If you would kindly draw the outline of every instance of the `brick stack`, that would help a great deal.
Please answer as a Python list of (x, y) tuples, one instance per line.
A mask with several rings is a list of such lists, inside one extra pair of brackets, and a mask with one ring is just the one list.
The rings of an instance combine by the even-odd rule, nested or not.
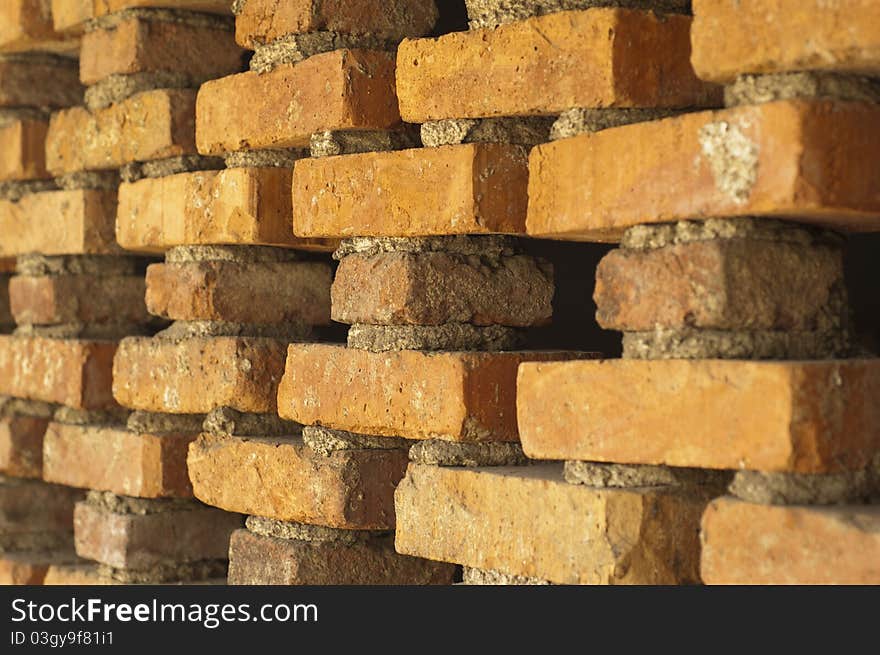
[[(123, 255), (114, 238), (120, 175), (125, 182), (119, 189), (119, 212), (125, 211), (128, 188), (182, 170), (197, 170), (223, 163), (200, 158), (195, 148), (194, 110), (197, 85), (206, 79), (241, 69), (243, 53), (235, 46), (226, 2), (56, 2), (55, 29), (81, 34), (80, 79), (85, 86), (85, 105), (54, 113), (46, 137), (46, 166), (68, 192), (82, 194), (96, 206), (80, 233), (86, 243), (80, 256), (41, 264), (50, 276), (22, 282), (21, 297), (48, 299), (42, 315), (32, 308), (31, 321), (58, 323), (59, 334), (101, 338), (102, 342), (70, 342), (80, 349), (67, 356), (82, 368), (81, 413), (68, 413), (48, 425), (43, 445), (43, 473), (45, 480), (91, 490), (74, 508), (75, 552), (95, 564), (51, 567), (46, 583), (147, 583), (201, 580), (225, 576), (228, 536), (241, 520), (194, 501), (185, 465), (187, 445), (200, 430), (201, 419), (173, 422), (151, 414), (120, 408), (111, 392), (113, 359), (121, 336), (151, 334), (161, 322), (146, 313), (144, 276), (147, 260), (136, 255)], [(112, 257), (83, 257), (91, 252), (114, 252)], [(139, 246), (131, 249), (143, 254), (157, 249)], [(16, 281), (10, 286), (15, 310)], [(101, 236), (102, 250), (90, 244)], [(192, 8), (219, 13), (192, 12)]]
[[(568, 479), (614, 478), (654, 490), (629, 491), (649, 496), (677, 487), (695, 504), (698, 494), (682, 482), (715, 471), (735, 471), (728, 495), (710, 501), (702, 518), (701, 576), (706, 583), (877, 583), (880, 579), (880, 514), (875, 504), (879, 487), (878, 360), (853, 358), (842, 266), (844, 241), (835, 231), (874, 230), (880, 204), (871, 172), (880, 164), (878, 85), (877, 41), (880, 7), (869, 0), (844, 3), (792, 0), (695, 0), (692, 61), (700, 78), (725, 85), (725, 108), (610, 129), (541, 146), (532, 153), (528, 229), (534, 235), (583, 240), (622, 240), (598, 267), (595, 294), (600, 325), (624, 332), (623, 360), (522, 366), (517, 407), (525, 450), (532, 458), (565, 460)], [(697, 536), (688, 520), (689, 541)], [(682, 525), (681, 513), (668, 520)]]

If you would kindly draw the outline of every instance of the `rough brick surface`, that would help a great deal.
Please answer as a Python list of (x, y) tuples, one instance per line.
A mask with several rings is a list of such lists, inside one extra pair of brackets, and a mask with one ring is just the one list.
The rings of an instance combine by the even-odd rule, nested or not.
[(414, 351), (375, 353), (332, 345), (312, 344), (292, 344), (289, 349), (286, 369), (278, 391), (278, 409), (282, 417), (308, 425), (316, 424), (357, 433), (424, 439), (435, 438), (456, 441), (517, 441), (515, 380), (517, 367), (521, 362), (560, 359), (589, 355), (585, 353), (498, 352), (494, 353), (468, 352), (429, 353)]
[(700, 77), (727, 83), (741, 73), (767, 73), (806, 70), (828, 70), (877, 76), (880, 71), (880, 32), (876, 29), (880, 21), (880, 7), (872, 0), (846, 0), (830, 3), (825, 0), (757, 0), (744, 4), (738, 0), (694, 0), (694, 21), (692, 31), (693, 52), (692, 61)]
[(84, 35), (80, 55), (80, 78), (84, 85), (92, 85), (113, 74), (158, 73), (177, 73), (194, 86), (206, 80), (235, 73), (241, 70), (243, 53), (234, 43), (231, 33), (224, 30), (194, 26), (179, 22), (154, 21), (132, 18), (110, 28), (93, 30)]
[(116, 343), (103, 341), (63, 340), (35, 337), (18, 337), (0, 334), (0, 394), (41, 401), (61, 404), (77, 409), (99, 410), (116, 407), (111, 394), (111, 370)]
[(407, 450), (368, 449), (336, 451), (325, 457), (315, 453), (298, 439), (240, 438), (203, 434), (190, 446), (188, 465), (196, 497), (206, 503), (226, 510), (284, 520), (347, 529), (391, 529), (394, 525), (393, 490), (406, 471)]
[(412, 464), (396, 492), (397, 529), (395, 546), (398, 552), (566, 584), (672, 584), (691, 583), (699, 581), (699, 521), (707, 500), (692, 492), (685, 494), (664, 488), (594, 489), (564, 482), (560, 465), (548, 464), (529, 467), (449, 468)]
[(880, 583), (880, 505), (831, 507), (773, 506), (750, 504), (731, 497), (721, 497), (709, 504), (702, 521), (702, 578), (708, 584), (848, 584), (875, 585)]
[(51, 0), (54, 26), (56, 30), (77, 31), (82, 30), (82, 24), (86, 21), (130, 8), (163, 8), (219, 14), (230, 14), (231, 3), (227, 0)]
[(13, 415), (0, 419), (0, 474), (23, 478), (41, 478), (42, 472), (44, 435), (49, 421), (45, 418), (21, 415)]
[(335, 243), (322, 240), (301, 239), (294, 236), (291, 227), (292, 210), (290, 190), (292, 171), (282, 168), (237, 168), (217, 171), (203, 171), (140, 180), (134, 183), (122, 183), (119, 188), (119, 208), (116, 227), (118, 242), (126, 249), (144, 251), (160, 251), (173, 246), (197, 244), (275, 245), (314, 250), (334, 250)]
[(287, 342), (263, 338), (211, 337), (177, 340), (142, 338), (125, 338), (120, 344), (113, 368), (113, 393), (120, 404), (129, 408), (162, 413), (206, 413), (217, 407), (228, 406), (243, 412), (263, 413), (276, 411), (276, 388), (283, 372)]
[(4, 0), (0, 5), (0, 52), (6, 53), (17, 52), (54, 52), (66, 54), (77, 54), (78, 42), (74, 39), (65, 37), (55, 32), (53, 25), (50, 0)]
[(295, 164), (293, 186), (294, 231), (299, 235), (309, 237), (374, 236), (410, 236), (523, 232), (527, 201), (527, 151), (524, 147), (501, 144), (465, 144), (452, 146), (301, 160)]
[(47, 255), (106, 254), (118, 253), (119, 249), (114, 238), (114, 224), (116, 209), (116, 193), (111, 191), (89, 190), (62, 190), (28, 194), (16, 202), (0, 200), (0, 232), (4, 235), (0, 243), (0, 256), (13, 256), (36, 252)]
[(118, 323), (145, 323), (149, 318), (144, 301), (144, 278), (138, 276), (74, 275), (40, 276), (19, 276), (12, 277), (9, 284), (11, 309), (17, 324), (39, 324), (84, 323), (95, 324)]
[(0, 555), (0, 585), (41, 585), (46, 584), (46, 580), (50, 570), (54, 567), (59, 566), (76, 559), (72, 549), (70, 551), (48, 552), (7, 552)]
[(186, 466), (187, 445), (196, 435), (172, 433), (164, 434), (140, 434), (129, 431), (122, 427), (80, 426), (50, 423), (43, 444), (43, 476), (48, 481), (69, 486), (107, 491), (122, 495), (146, 498), (171, 497), (190, 497), (192, 493)]
[(23, 180), (44, 179), (48, 177), (45, 165), (45, 140), (48, 127), (48, 122), (36, 120), (19, 120), (0, 128), (0, 180)]
[(330, 321), (330, 288), (332, 273), (329, 264), (320, 262), (293, 262), (252, 264), (220, 261), (155, 264), (148, 267), (146, 279), (146, 301), (149, 311), (153, 314), (175, 320), (212, 320), (259, 324), (304, 323), (310, 325), (327, 325)]
[(206, 82), (198, 93), (196, 136), (199, 152), (208, 155), (262, 148), (308, 148), (313, 133), (329, 130), (391, 128), (400, 123), (394, 84), (394, 55), (384, 52), (356, 50), (339, 50), (317, 55), (297, 64), (280, 66), (265, 74), (248, 72)]
[(81, 103), (83, 98), (83, 89), (80, 85), (76, 66), (40, 57), (29, 61), (20, 59), (10, 60), (0, 60), (0, 107), (35, 107), (56, 108), (67, 107)]
[(689, 16), (667, 16), (662, 19), (650, 12), (613, 9), (595, 9), (586, 11), (555, 13), (505, 25), (493, 29), (451, 33), (437, 39), (408, 40), (400, 44), (397, 75), (401, 114), (406, 121), (420, 123), (432, 120), (516, 115), (555, 114), (573, 107), (682, 107), (720, 105), (720, 90), (697, 79), (689, 62)]
[(532, 235), (566, 239), (615, 240), (631, 225), (718, 216), (762, 216), (795, 217), (798, 222), (822, 224), (839, 229), (875, 231), (880, 203), (869, 172), (880, 164), (880, 107), (862, 103), (794, 100), (683, 115), (662, 120), (624, 126), (538, 146), (530, 155), (528, 232)]
[(45, 483), (37, 480), (6, 480), (0, 485), (0, 535), (7, 535), (46, 532), (63, 534), (71, 532), (73, 528), (72, 522), (74, 503), (82, 497), (82, 491)]
[(539, 459), (568, 459), (710, 468), (819, 473), (864, 469), (880, 447), (880, 421), (876, 400), (880, 391), (880, 360), (853, 360), (812, 362), (760, 362), (707, 360), (611, 360), (522, 365), (519, 371), (517, 409), (524, 450), (528, 456)]
[(76, 107), (53, 114), (46, 140), (47, 167), (55, 176), (86, 170), (116, 169), (127, 163), (159, 159), (195, 153), (195, 107), (196, 91), (187, 89), (159, 89), (139, 93), (109, 107), (92, 112), (83, 107)]
[(455, 566), (397, 554), (390, 539), (360, 542), (347, 546), (334, 541), (321, 543), (281, 539), (255, 534), (243, 529), (233, 532), (230, 542), (229, 583), (235, 585), (405, 585), (452, 584)]

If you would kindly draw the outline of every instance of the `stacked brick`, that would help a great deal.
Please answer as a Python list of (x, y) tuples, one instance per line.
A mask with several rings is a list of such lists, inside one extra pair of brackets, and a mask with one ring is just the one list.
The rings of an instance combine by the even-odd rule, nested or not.
[[(145, 254), (158, 250), (150, 247), (131, 248), (137, 254), (125, 254), (115, 240), (116, 213), (125, 211), (130, 187), (183, 170), (199, 170), (223, 163), (199, 157), (195, 147), (195, 99), (198, 85), (206, 79), (241, 69), (243, 53), (234, 44), (231, 19), (224, 2), (120, 2), (110, 3), (55, 1), (55, 28), (81, 37), (79, 78), (86, 87), (83, 105), (53, 113), (46, 137), (46, 168), (69, 193), (83, 194), (95, 210), (81, 212), (90, 221), (77, 230), (82, 244), (75, 256), (24, 262), (44, 277), (14, 278), (10, 287), (13, 311), (40, 325), (51, 324), (52, 336), (79, 336), (71, 353), (67, 385), (80, 380), (78, 413), (67, 413), (48, 424), (42, 446), (44, 479), (89, 491), (75, 506), (73, 521), (76, 554), (92, 563), (50, 567), (45, 582), (105, 584), (198, 581), (226, 577), (228, 536), (241, 519), (194, 501), (186, 469), (186, 448), (201, 428), (201, 419), (174, 422), (146, 412), (132, 412), (114, 399), (114, 358), (122, 337), (151, 334), (165, 322), (150, 315), (145, 304)], [(16, 297), (34, 304), (16, 312)], [(44, 345), (34, 350), (45, 358), (53, 352)]]
[[(528, 227), (530, 234), (581, 240), (621, 240), (620, 248), (608, 254), (597, 269), (595, 295), (599, 324), (624, 333), (624, 356), (615, 361), (525, 365), (520, 369), (518, 411), (525, 452), (533, 458), (566, 460), (566, 478), (579, 483), (608, 478), (647, 496), (678, 488), (683, 499), (705, 505), (693, 482), (708, 490), (731, 475), (727, 495), (711, 500), (702, 512), (700, 574), (705, 583), (878, 583), (878, 496), (877, 360), (858, 357), (850, 341), (849, 310), (843, 274), (844, 231), (873, 230), (880, 205), (870, 173), (880, 162), (876, 43), (880, 9), (875, 2), (695, 0), (692, 62), (702, 80), (724, 84), (725, 108), (619, 127), (539, 146), (532, 152)], [(696, 532), (690, 522), (688, 554), (697, 557)], [(667, 537), (683, 517), (668, 517)]]

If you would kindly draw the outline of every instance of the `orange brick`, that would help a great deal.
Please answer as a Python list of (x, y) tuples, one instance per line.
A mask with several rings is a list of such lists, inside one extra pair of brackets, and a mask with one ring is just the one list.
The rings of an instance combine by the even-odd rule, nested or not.
[(19, 337), (8, 335), (0, 335), (0, 394), (33, 400), (62, 404), (76, 409), (97, 410), (116, 407), (111, 394), (111, 365), (117, 343), (69, 339), (64, 340), (36, 337)]
[(293, 185), (294, 232), (305, 237), (382, 236), (397, 237), (452, 234), (519, 233), (523, 232), (527, 201), (527, 150), (520, 146), (501, 144), (463, 144), (459, 145), (300, 160), (295, 163)]
[(5, 257), (7, 258), (0, 257), (0, 274), (5, 273), (11, 273), (15, 272), (16, 268), (16, 261), (15, 257)]
[(324, 344), (292, 344), (289, 349), (286, 369), (278, 391), (278, 406), (281, 417), (309, 425), (320, 425), (358, 433), (422, 439), (436, 438), (457, 441), (518, 441), (515, 416), (515, 381), (517, 365), (524, 361), (542, 361), (580, 356), (567, 353), (517, 352), (430, 352), (408, 351), (377, 353)]
[(359, 50), (339, 50), (313, 56), (297, 64), (280, 66), (265, 74), (248, 72), (206, 82), (198, 93), (196, 136), (199, 152), (207, 156), (242, 150), (269, 148), (308, 148), (312, 133), (328, 130), (393, 128), (400, 123), (394, 83), (394, 55), (386, 52)]
[(85, 170), (113, 169), (135, 161), (145, 161), (195, 153), (194, 128), (196, 91), (187, 89), (160, 89), (142, 92), (106, 108), (91, 112), (83, 107), (76, 107), (53, 114), (46, 140), (47, 167), (55, 176)]
[(207, 80), (241, 71), (243, 51), (235, 45), (232, 34), (225, 30), (194, 26), (179, 22), (155, 21), (132, 18), (110, 28), (90, 31), (84, 35), (80, 55), (80, 79), (84, 85), (92, 85), (113, 74), (125, 75), (139, 73), (175, 73), (185, 76), (195, 86)]
[(45, 418), (17, 414), (0, 419), (0, 473), (14, 477), (25, 478), (42, 478), (43, 446), (44, 436), (49, 420)]
[(43, 445), (43, 477), (47, 481), (69, 486), (107, 491), (122, 495), (145, 498), (174, 497), (192, 497), (192, 489), (188, 477), (186, 462), (187, 446), (197, 436), (193, 434), (138, 434), (119, 427), (65, 425), (53, 422), (48, 425)]
[(86, 564), (52, 564), (48, 568), (41, 584), (55, 586), (100, 586), (118, 584), (123, 584), (114, 581), (112, 577), (100, 575), (98, 570), (99, 566), (93, 562)]
[(0, 231), (4, 236), (0, 243), (0, 256), (7, 257), (39, 252), (45, 255), (114, 254), (121, 252), (114, 238), (114, 223), (116, 211), (116, 193), (112, 191), (88, 190), (60, 190), (26, 195), (17, 202), (0, 200)]
[(854, 360), (798, 362), (770, 362), (723, 360), (608, 360), (522, 365), (519, 371), (517, 409), (525, 454), (536, 459), (566, 459), (724, 469), (745, 469), (807, 473), (825, 473), (864, 469), (880, 447), (880, 416), (876, 401), (880, 392), (880, 360)]
[(292, 210), (290, 190), (292, 171), (281, 168), (236, 168), (216, 171), (202, 171), (140, 180), (134, 183), (122, 183), (119, 188), (119, 205), (116, 227), (117, 238), (123, 248), (138, 251), (161, 251), (177, 245), (276, 245), (311, 250), (334, 250), (337, 243), (333, 241), (296, 238), (291, 229)]
[(52, 0), (52, 15), (55, 29), (61, 31), (81, 31), (83, 22), (126, 9), (142, 7), (153, 8), (164, 8), (207, 13), (226, 14), (231, 14), (231, 3), (227, 0)]
[(441, 119), (520, 115), (555, 114), (572, 107), (675, 107), (710, 106), (720, 104), (720, 90), (697, 79), (690, 63), (689, 16), (657, 16), (651, 12), (614, 9), (596, 9), (556, 13), (503, 25), (498, 28), (451, 33), (437, 39), (406, 40), (399, 47), (397, 82), (403, 120), (418, 123)]
[(880, 6), (873, 0), (846, 0), (830, 3), (825, 0), (754, 0), (745, 4), (737, 0), (694, 0), (693, 7), (695, 18), (692, 32), (693, 52), (692, 61), (700, 77), (721, 82), (730, 82), (740, 73), (771, 73), (805, 70), (829, 70), (877, 76), (880, 70)]
[(43, 58), (36, 58), (31, 61), (21, 60), (0, 60), (0, 107), (41, 107), (60, 108), (80, 104), (83, 99), (83, 89), (79, 82), (77, 68), (75, 63), (48, 62)]
[(265, 338), (227, 337), (193, 338), (177, 340), (132, 337), (122, 340), (113, 367), (113, 391), (118, 403), (129, 408), (162, 413), (204, 413), (221, 406), (228, 406), (243, 412), (264, 413), (275, 411), (277, 385), (283, 373), (287, 342)]
[(547, 464), (523, 467), (458, 468), (411, 464), (395, 495), (397, 516), (396, 549), (401, 553), (567, 584), (679, 584), (699, 581), (699, 521), (707, 501), (692, 490), (682, 493), (669, 488), (596, 489), (563, 481), (561, 465)]
[(626, 228), (642, 223), (657, 223), (718, 216), (773, 216), (849, 230), (872, 231), (879, 228), (880, 198), (870, 172), (880, 165), (880, 107), (871, 104), (797, 100), (682, 115), (662, 120), (619, 127), (538, 146), (530, 154), (528, 231), (530, 235), (583, 240), (617, 240)]
[(374, 0), (333, 0), (316, 3), (311, 0), (291, 0), (280, 4), (275, 0), (248, 0), (236, 18), (236, 42), (245, 47), (251, 49), (287, 35), (323, 31), (329, 31), (347, 34), (357, 34), (366, 33), (397, 40), (407, 36), (418, 36), (430, 32), (439, 16), (434, 0), (392, 0), (384, 2), (381, 11), (377, 11)]
[(394, 529), (394, 488), (404, 474), (408, 459), (406, 450), (355, 450), (337, 451), (326, 457), (316, 454), (298, 439), (224, 437), (204, 434), (190, 446), (188, 464), (195, 496), (207, 504), (230, 511), (290, 521), (347, 529)]
[(69, 553), (62, 552), (58, 553), (30, 552), (6, 552), (0, 555), (0, 585), (44, 585), (47, 577), (49, 570), (64, 563), (77, 560), (71, 549)]
[(797, 506), (773, 506), (750, 504), (731, 497), (721, 497), (709, 504), (702, 521), (702, 578), (708, 584), (796, 584), (873, 585), (880, 584), (880, 505), (819, 507)]
[(49, 177), (45, 167), (45, 141), (48, 128), (48, 123), (44, 121), (32, 120), (20, 120), (0, 128), (0, 180), (23, 180), (44, 179)]
[(74, 39), (56, 33), (53, 28), (51, 6), (48, 0), (4, 0), (0, 5), (0, 52), (6, 53), (21, 52), (52, 52), (75, 55), (78, 48), (78, 42)]
[(220, 261), (201, 261), (182, 263), (153, 264), (147, 268), (146, 304), (151, 314), (175, 320), (213, 320), (266, 325), (286, 323), (299, 323), (309, 325), (328, 325), (330, 321), (330, 287), (332, 275), (329, 263), (317, 262), (243, 263)]

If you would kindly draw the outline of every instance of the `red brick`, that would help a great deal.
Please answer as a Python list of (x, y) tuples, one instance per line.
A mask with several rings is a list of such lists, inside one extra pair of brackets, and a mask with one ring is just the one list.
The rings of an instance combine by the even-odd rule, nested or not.
[(63, 31), (81, 31), (83, 22), (96, 18), (121, 11), (125, 9), (144, 7), (149, 8), (163, 8), (219, 14), (231, 14), (231, 3), (227, 0), (52, 0), (52, 13), (55, 30)]
[(47, 61), (42, 58), (35, 58), (30, 61), (20, 60), (0, 60), (0, 107), (47, 107), (56, 108), (67, 107), (81, 103), (83, 99), (83, 89), (79, 82), (77, 69), (75, 65)]
[(44, 436), (49, 420), (45, 418), (21, 415), (12, 415), (0, 420), (0, 473), (19, 478), (42, 478), (43, 448)]

